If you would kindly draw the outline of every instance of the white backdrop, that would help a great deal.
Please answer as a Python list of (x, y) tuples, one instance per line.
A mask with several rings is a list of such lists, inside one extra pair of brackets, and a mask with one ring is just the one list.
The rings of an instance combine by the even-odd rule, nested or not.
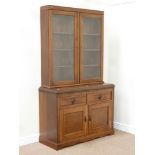
[(135, 7), (135, 3), (130, 3), (132, 4), (121, 5), (109, 7), (108, 11), (106, 12), (105, 13), (107, 26), (105, 32), (106, 32), (106, 36), (104, 37), (108, 38), (107, 45), (107, 49), (106, 51), (108, 56), (104, 58), (108, 60), (107, 65), (105, 69), (106, 69), (107, 81), (115, 84), (115, 117), (114, 124), (116, 128), (129, 132), (133, 133), (135, 132), (134, 121), (135, 116), (134, 115), (135, 108), (134, 87), (135, 72), (134, 67), (135, 66), (137, 62), (136, 62), (134, 57), (134, 53), (136, 53), (135, 45), (136, 41), (134, 36), (136, 32), (135, 25), (135, 14), (136, 10)]

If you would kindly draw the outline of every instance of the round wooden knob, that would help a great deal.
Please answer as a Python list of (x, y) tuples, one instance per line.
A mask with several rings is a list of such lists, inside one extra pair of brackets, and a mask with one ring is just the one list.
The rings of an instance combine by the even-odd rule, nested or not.
[(72, 98), (71, 101), (72, 104), (74, 104), (76, 100), (74, 99), (76, 98)]
[(101, 100), (102, 98), (101, 94), (100, 96), (99, 94), (98, 99)]

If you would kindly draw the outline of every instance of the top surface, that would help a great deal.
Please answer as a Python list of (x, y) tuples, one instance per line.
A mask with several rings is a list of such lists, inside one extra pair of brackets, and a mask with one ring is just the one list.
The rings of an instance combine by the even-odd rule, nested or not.
[(40, 87), (41, 92), (42, 91), (46, 91), (56, 93), (72, 92), (83, 91), (97, 89), (109, 88), (113, 88), (115, 86), (112, 84), (105, 83), (103, 84), (93, 84), (89, 85), (77, 86), (64, 87), (60, 88), (48, 88)]
[(104, 11), (94, 10), (79, 8), (67, 7), (61, 6), (47, 5), (39, 7), (42, 9), (40, 10), (60, 10), (69, 11), (84, 12), (92, 13), (99, 14), (104, 14)]

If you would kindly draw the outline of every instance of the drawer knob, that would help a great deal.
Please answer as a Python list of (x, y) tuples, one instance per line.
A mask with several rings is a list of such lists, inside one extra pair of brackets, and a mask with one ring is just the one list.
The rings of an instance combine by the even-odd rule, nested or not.
[(98, 99), (101, 100), (102, 98), (101, 94), (100, 96), (99, 94)]
[(71, 98), (70, 100), (72, 104), (75, 104), (76, 101), (75, 98)]

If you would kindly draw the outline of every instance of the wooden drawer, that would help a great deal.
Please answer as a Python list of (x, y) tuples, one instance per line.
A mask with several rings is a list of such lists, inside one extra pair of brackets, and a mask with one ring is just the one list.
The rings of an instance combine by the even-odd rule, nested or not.
[(93, 102), (101, 101), (105, 101), (103, 100), (108, 101), (112, 101), (113, 95), (113, 89), (101, 89), (103, 90), (99, 90), (88, 92), (87, 95), (87, 102), (88, 104), (92, 104), (92, 102), (95, 103)]
[(58, 101), (60, 106), (74, 105), (81, 104), (86, 104), (86, 93), (85, 92), (83, 93), (68, 93), (62, 94), (58, 96)]

